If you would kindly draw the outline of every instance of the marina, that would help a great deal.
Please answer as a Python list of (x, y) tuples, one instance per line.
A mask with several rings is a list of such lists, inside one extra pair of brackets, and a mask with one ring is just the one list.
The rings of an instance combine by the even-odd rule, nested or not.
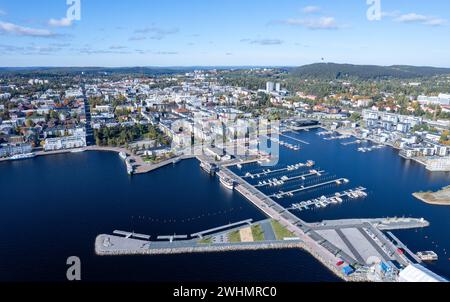
[(297, 210), (301, 211), (305, 210), (309, 210), (314, 207), (317, 208), (325, 208), (332, 204), (341, 204), (347, 200), (355, 200), (365, 198), (367, 197), (366, 188), (360, 187), (352, 190), (344, 191), (340, 193), (336, 193), (333, 195), (327, 196), (323, 196), (319, 198), (301, 202), (296, 204), (292, 204), (292, 207), (287, 210)]
[[(265, 169), (261, 171), (255, 172), (252, 173), (248, 172), (243, 176), (241, 177), (246, 178), (252, 178), (252, 179), (264, 177), (274, 174), (288, 171), (289, 172), (298, 170), (305, 167), (312, 167), (315, 165), (314, 161), (308, 161), (305, 163), (299, 163), (291, 165), (278, 169), (270, 170), (272, 169)], [(237, 164), (240, 165), (242, 168), (242, 164)]]
[(358, 145), (362, 144), (363, 143), (367, 143), (367, 141), (363, 140), (355, 140), (357, 141), (349, 142), (342, 143), (343, 146)]
[(382, 149), (386, 147), (385, 145), (376, 145), (371, 147), (365, 148), (358, 148), (358, 152), (366, 153), (367, 152), (371, 152), (377, 150)]
[(342, 140), (351, 138), (351, 136), (349, 135), (339, 135), (337, 136), (332, 136), (324, 138), (324, 140), (329, 140), (327, 141), (336, 140)]
[[(298, 151), (300, 150), (300, 146), (299, 145), (295, 145), (281, 140), (276, 138), (274, 138), (267, 136), (263, 136), (270, 140), (274, 143), (278, 144), (281, 146), (286, 147), (286, 148), (294, 151)], [(307, 144), (307, 142), (300, 141), (303, 142), (301, 143)], [(280, 136), (282, 136), (281, 134)]]
[(275, 197), (279, 199), (280, 199), (286, 196), (292, 197), (296, 194), (302, 192), (314, 189), (332, 185), (336, 185), (338, 186), (349, 183), (349, 180), (344, 178), (339, 178), (341, 179), (335, 179), (328, 181), (308, 186), (300, 186), (300, 188), (288, 191), (289, 192), (279, 191), (279, 192), (269, 196), (271, 197)]
[[(397, 254), (395, 246), (380, 230), (385, 229), (396, 229), (421, 228), (429, 226), (429, 223), (422, 219), (380, 219), (368, 220), (360, 219), (323, 222), (316, 225), (305, 222), (288, 211), (295, 210), (295, 206), (289, 208), (285, 208), (263, 193), (252, 186), (237, 175), (226, 168), (220, 170), (219, 175), (226, 175), (236, 181), (237, 185), (236, 190), (264, 212), (271, 218), (278, 221), (305, 243), (304, 248), (324, 263), (331, 270), (346, 280), (356, 280), (363, 277), (357, 270), (372, 263), (376, 258), (389, 264), (392, 270), (397, 269), (392, 261), (397, 261), (405, 267), (412, 263), (409, 259)], [(324, 198), (312, 201), (316, 206), (322, 203), (326, 206), (325, 200), (338, 203), (345, 198), (359, 199), (367, 197), (366, 188), (360, 187), (340, 193), (335, 193), (334, 197)], [(345, 269), (340, 270), (330, 263), (340, 263)], [(346, 179), (333, 180), (339, 183), (348, 183)], [(292, 191), (276, 197), (282, 198), (285, 194), (292, 195)], [(349, 267), (356, 274), (348, 274)], [(318, 186), (326, 185), (328, 183), (322, 183)], [(385, 275), (385, 281), (390, 280)]]
[[(301, 205), (294, 205), (290, 208), (285, 208), (235, 174), (226, 167), (218, 167), (217, 175), (221, 183), (225, 182), (233, 182), (233, 188), (261, 210), (273, 221), (280, 224), (291, 235), (283, 240), (255, 242), (249, 231), (252, 227), (252, 219), (211, 229), (191, 235), (191, 237), (197, 237), (202, 240), (190, 239), (188, 235), (157, 236), (158, 240), (169, 240), (169, 245), (160, 242), (140, 241), (130, 241), (120, 242), (117, 238), (106, 235), (99, 235), (95, 243), (97, 255), (118, 255), (141, 254), (145, 255), (191, 253), (218, 252), (266, 248), (301, 248), (308, 251), (330, 269), (346, 281), (361, 281), (368, 277), (360, 269), (382, 260), (392, 270), (399, 270), (391, 261), (396, 261), (405, 267), (413, 263), (402, 254), (398, 253), (396, 247), (380, 230), (384, 228), (390, 229), (403, 228), (421, 228), (426, 227), (430, 224), (423, 219), (410, 219), (406, 220), (392, 219), (362, 219), (329, 221), (315, 224), (306, 223), (288, 211), (298, 209)], [(318, 205), (343, 202), (343, 198), (357, 199), (367, 197), (366, 188), (358, 188), (341, 192), (331, 196), (309, 201), (309, 205)], [(221, 232), (222, 230), (244, 224), (233, 232), (229, 231)], [(348, 183), (347, 179), (332, 180), (337, 184)], [(391, 277), (384, 275), (384, 281), (389, 281)], [(324, 186), (328, 183), (322, 183), (315, 186)], [(296, 191), (291, 191), (283, 194), (291, 194)], [(236, 242), (235, 233), (240, 239)], [(208, 163), (200, 162), (206, 166)]]
[(335, 134), (337, 132), (331, 131), (321, 131), (316, 133), (318, 134), (316, 135), (321, 136), (327, 136)]
[(321, 176), (326, 171), (322, 170), (319, 171), (315, 170), (311, 170), (307, 173), (296, 176), (290, 177), (286, 176), (282, 176), (280, 179), (276, 178), (271, 179), (267, 180), (261, 181), (256, 185), (255, 186), (256, 188), (265, 187), (270, 186), (268, 187), (281, 186), (288, 182), (301, 179), (302, 180), (306, 180), (308, 177), (313, 176)]

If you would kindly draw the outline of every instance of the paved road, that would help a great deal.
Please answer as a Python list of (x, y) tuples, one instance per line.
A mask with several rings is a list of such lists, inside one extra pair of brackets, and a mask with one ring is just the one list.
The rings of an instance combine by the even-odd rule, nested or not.
[(342, 231), (341, 229), (335, 229), (336, 232), (340, 237), (343, 241), (345, 245), (349, 248), (351, 252), (356, 258), (360, 265), (365, 265), (365, 262), (363, 258), (360, 254), (352, 244), (347, 237)]
[[(365, 232), (363, 228), (358, 228), (358, 229), (363, 236), (367, 239), (376, 250), (383, 258), (383, 260), (387, 262), (390, 261), (390, 258), (382, 248), (376, 243), (374, 239), (373, 239)], [(379, 237), (380, 241), (381, 240), (383, 239)], [(372, 230), (373, 232), (373, 229)]]
[(274, 232), (270, 221), (267, 221), (260, 224), (263, 230), (264, 234), (265, 240), (274, 241), (276, 240), (276, 236)]

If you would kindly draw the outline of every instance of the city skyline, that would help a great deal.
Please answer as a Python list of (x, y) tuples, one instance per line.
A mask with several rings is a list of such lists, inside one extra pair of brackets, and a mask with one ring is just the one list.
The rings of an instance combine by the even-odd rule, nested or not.
[(90, 1), (81, 0), (80, 20), (67, 19), (68, 6), (65, 0), (24, 1), (8, 2), (0, 0), (0, 67), (52, 66), (93, 66), (116, 67), (139, 66), (297, 66), (318, 62), (328, 62), (379, 65), (422, 65), (442, 67), (450, 67), (446, 54), (450, 48), (450, 42), (441, 39), (448, 33), (449, 3), (442, 1), (434, 1), (432, 6), (416, 1), (381, 1), (381, 21), (372, 21), (367, 18), (367, 12), (370, 7), (365, 0), (337, 1), (295, 1), (289, 0), (278, 3), (271, 1), (215, 1), (209, 4), (199, 0), (186, 2), (176, 0), (160, 2), (134, 1), (131, 8), (126, 2)]

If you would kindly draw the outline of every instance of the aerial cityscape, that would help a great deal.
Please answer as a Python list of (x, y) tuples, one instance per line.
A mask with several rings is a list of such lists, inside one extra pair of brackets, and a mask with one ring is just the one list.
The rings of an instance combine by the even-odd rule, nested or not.
[[(0, 220), (5, 224), (0, 230), (0, 282), (78, 281), (111, 282), (352, 282), (448, 282), (450, 276), (450, 82), (449, 41), (427, 43), (449, 33), (448, 15), (450, 4), (441, 2), (357, 0), (345, 1), (346, 10), (333, 1), (281, 1), (276, 11), (269, 8), (270, 1), (166, 1), (157, 4), (139, 0), (125, 11), (125, 2), (62, 0), (0, 2)], [(243, 295), (277, 295), (252, 290)], [(182, 12), (193, 11), (189, 18)]]

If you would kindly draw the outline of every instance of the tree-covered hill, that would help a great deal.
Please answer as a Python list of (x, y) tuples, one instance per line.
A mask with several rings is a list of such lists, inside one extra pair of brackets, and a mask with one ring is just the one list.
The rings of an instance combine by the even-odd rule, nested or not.
[(391, 66), (359, 65), (327, 63), (317, 63), (315, 64), (307, 65), (290, 69), (290, 75), (295, 77), (306, 78), (331, 79), (359, 78), (364, 79), (386, 79), (391, 78), (404, 79), (408, 79), (441, 75), (450, 74), (450, 68), (421, 67), (397, 65)]

